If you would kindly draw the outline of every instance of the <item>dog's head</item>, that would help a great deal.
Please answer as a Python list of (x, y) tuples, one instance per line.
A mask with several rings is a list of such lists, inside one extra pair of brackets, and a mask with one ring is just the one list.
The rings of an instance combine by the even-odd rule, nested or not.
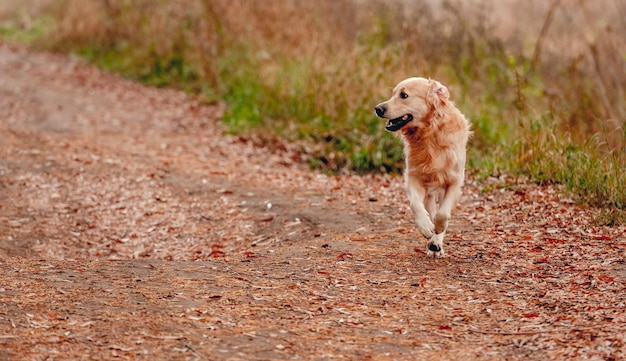
[(424, 78), (414, 77), (401, 81), (393, 90), (392, 97), (388, 100), (375, 106), (375, 111), (378, 117), (388, 120), (385, 128), (389, 131), (394, 132), (399, 130), (408, 125), (414, 127), (427, 126), (432, 118), (443, 114), (444, 108), (448, 105), (449, 97), (448, 89), (440, 83), (436, 81)]

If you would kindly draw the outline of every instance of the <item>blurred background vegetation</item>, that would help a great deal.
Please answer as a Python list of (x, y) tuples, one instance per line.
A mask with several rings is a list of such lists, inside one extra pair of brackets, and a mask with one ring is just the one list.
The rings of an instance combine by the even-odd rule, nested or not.
[(468, 170), (478, 177), (514, 174), (537, 182), (562, 184), (588, 204), (605, 208), (605, 224), (624, 222), (626, 205), (626, 2), (621, 0), (413, 0), (285, 0), (265, 1), (243, 0), (5, 0), (0, 5), (0, 36), (7, 41), (26, 43), (36, 48), (76, 54), (104, 68), (151, 85), (176, 87), (197, 95), (207, 103), (224, 102), (227, 107), (223, 120), (230, 132), (262, 134), (305, 143), (312, 167), (331, 172), (399, 172), (402, 166), (402, 147), (373, 114), (373, 106), (389, 97), (393, 85), (410, 75), (435, 78), (448, 86), (457, 105), (474, 124), (475, 135), (470, 144)]

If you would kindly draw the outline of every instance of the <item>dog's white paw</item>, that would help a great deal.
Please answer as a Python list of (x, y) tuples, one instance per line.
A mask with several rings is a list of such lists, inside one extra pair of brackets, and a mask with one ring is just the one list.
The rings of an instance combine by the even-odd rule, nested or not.
[(428, 242), (427, 249), (427, 257), (431, 257), (435, 258), (440, 257), (444, 257), (445, 253), (443, 247), (443, 234), (434, 234)]
[(420, 218), (416, 218), (416, 221), (418, 229), (423, 236), (428, 239), (432, 238), (434, 235), (434, 229), (435, 227), (432, 221), (427, 217), (424, 217)]

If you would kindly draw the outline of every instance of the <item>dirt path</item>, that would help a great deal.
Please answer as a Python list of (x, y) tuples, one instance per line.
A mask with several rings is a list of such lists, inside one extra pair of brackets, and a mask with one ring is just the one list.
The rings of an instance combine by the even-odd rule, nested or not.
[(225, 135), (217, 122), (222, 109), (199, 104), (180, 92), (144, 87), (102, 72), (68, 57), (34, 53), (0, 44), (0, 360), (88, 359), (239, 360), (293, 359), (452, 360), (576, 359), (617, 360), (626, 358), (626, 228), (593, 227), (592, 211), (575, 205), (551, 188), (512, 183), (505, 188), (468, 182), (445, 245), (449, 258), (432, 260), (425, 257), (425, 243), (413, 228), (400, 177), (327, 176), (311, 172), (301, 163), (298, 146), (270, 143), (262, 146), (249, 139)]

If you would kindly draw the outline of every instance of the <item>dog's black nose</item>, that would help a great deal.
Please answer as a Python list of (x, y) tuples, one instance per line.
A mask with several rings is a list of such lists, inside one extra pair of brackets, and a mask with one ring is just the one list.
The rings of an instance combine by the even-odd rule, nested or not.
[(383, 117), (386, 111), (386, 108), (384, 104), (380, 104), (375, 107), (375, 111), (378, 117)]

